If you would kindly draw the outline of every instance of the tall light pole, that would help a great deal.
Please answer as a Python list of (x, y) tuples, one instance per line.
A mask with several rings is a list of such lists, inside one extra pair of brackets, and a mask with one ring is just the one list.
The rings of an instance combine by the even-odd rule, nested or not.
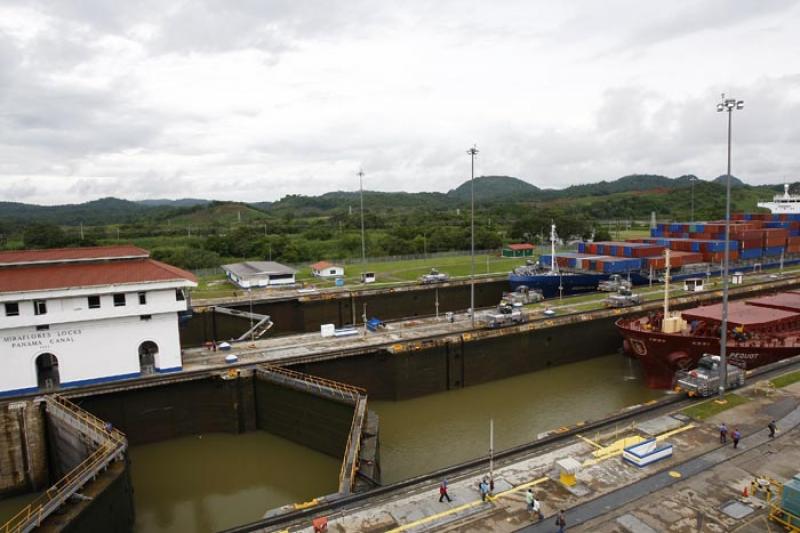
[(474, 163), (475, 157), (479, 151), (475, 145), (466, 152), (471, 156), (471, 263), (470, 286), (470, 294), (471, 324), (473, 329), (475, 326), (475, 285), (474, 281), (475, 271), (475, 256), (474, 223)]
[(363, 189), (363, 178), (364, 174), (363, 169), (360, 169), (358, 173), (360, 186), (360, 207), (361, 223), (362, 259), (362, 263), (366, 263), (365, 254), (365, 237), (364, 214)]
[(729, 264), (730, 242), (731, 163), (732, 117), (733, 109), (742, 110), (744, 105), (743, 101), (725, 97), (723, 92), (721, 102), (717, 104), (717, 112), (728, 112), (728, 129), (726, 191), (726, 209), (724, 255), (723, 268), (723, 287), (722, 318), (720, 344), (720, 371), (719, 394), (723, 398), (727, 384), (727, 341), (728, 307)]
[(691, 204), (690, 219), (691, 223), (694, 223), (694, 184), (696, 180), (697, 182), (697, 178), (693, 176), (690, 176), (689, 179), (691, 187)]

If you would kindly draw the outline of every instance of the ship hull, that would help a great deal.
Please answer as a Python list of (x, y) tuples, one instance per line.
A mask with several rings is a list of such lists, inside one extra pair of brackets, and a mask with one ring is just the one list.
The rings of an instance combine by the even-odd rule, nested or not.
[[(700, 357), (704, 354), (720, 355), (720, 343), (718, 338), (673, 334), (645, 331), (627, 326), (624, 318), (615, 324), (624, 339), (623, 346), (625, 353), (641, 362), (645, 381), (649, 388), (668, 389), (673, 386), (674, 375), (676, 371), (695, 367)], [(755, 368), (800, 354), (800, 346), (784, 346), (775, 341), (765, 343), (743, 343), (729, 342), (727, 352), (728, 362), (746, 369)]]

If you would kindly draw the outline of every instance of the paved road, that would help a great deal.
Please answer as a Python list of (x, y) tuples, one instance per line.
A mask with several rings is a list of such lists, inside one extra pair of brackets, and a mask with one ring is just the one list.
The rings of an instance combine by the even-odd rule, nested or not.
[[(770, 440), (767, 431), (763, 429), (742, 438), (738, 449), (734, 450), (731, 445), (717, 448), (705, 454), (675, 466), (667, 471), (663, 471), (567, 510), (566, 515), (568, 524), (568, 528), (578, 526), (588, 521), (599, 517), (612, 510), (637, 500), (647, 495), (714, 467), (749, 450), (762, 445)], [(517, 531), (528, 533), (549, 532), (556, 531), (555, 517), (551, 516), (539, 522), (520, 529)], [(782, 428), (781, 436), (800, 424), (800, 406), (778, 421), (778, 427)], [(671, 477), (668, 471), (676, 471), (682, 474), (680, 478)]]

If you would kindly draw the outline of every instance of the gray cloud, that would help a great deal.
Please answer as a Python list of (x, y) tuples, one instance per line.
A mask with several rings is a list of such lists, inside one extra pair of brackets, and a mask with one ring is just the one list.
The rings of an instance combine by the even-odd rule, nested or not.
[[(800, 77), (794, 60), (800, 44), (794, 33), (800, 14), (793, 1), (675, 3), (657, 12), (644, 3), (622, 0), (603, 5), (511, 1), (489, 7), (476, 1), (380, 5), (362, 0), (341, 3), (334, 9), (323, 1), (227, 2), (220, 0), (120, 4), (98, 1), (6, 2), (0, 27), (0, 195), (45, 203), (85, 200), (110, 195), (131, 197), (202, 196), (229, 199), (266, 200), (293, 193), (312, 194), (357, 187), (356, 169), (365, 167), (368, 187), (379, 190), (449, 190), (469, 175), (466, 147), (479, 144), (478, 174), (514, 174), (543, 187), (558, 187), (639, 172), (675, 175), (691, 172), (710, 178), (724, 172), (724, 118), (713, 110), (721, 89), (746, 100), (747, 108), (735, 116), (735, 169), (751, 182), (776, 182), (799, 171), (794, 155), (800, 136), (798, 121)], [(714, 34), (699, 47), (695, 40)]]

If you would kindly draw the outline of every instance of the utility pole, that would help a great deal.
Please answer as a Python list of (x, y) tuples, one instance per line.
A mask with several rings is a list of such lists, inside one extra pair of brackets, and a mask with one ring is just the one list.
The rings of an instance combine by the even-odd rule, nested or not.
[(471, 263), (470, 286), (471, 325), (474, 330), (475, 324), (475, 275), (474, 220), (474, 163), (475, 157), (479, 152), (475, 144), (474, 146), (467, 151), (471, 158)]
[(744, 105), (743, 101), (732, 98), (727, 98), (722, 93), (722, 100), (717, 106), (717, 112), (728, 112), (727, 161), (726, 192), (726, 209), (723, 278), (722, 322), (721, 327), (720, 350), (720, 372), (719, 397), (724, 400), (724, 394), (727, 387), (727, 343), (728, 309), (729, 264), (730, 244), (730, 211), (731, 189), (731, 152), (732, 130), (732, 114), (734, 109), (739, 110), (743, 109)]
[(80, 222), (80, 240), (84, 240), (84, 235), (83, 224), (84, 223)]
[(365, 244), (365, 237), (364, 214), (363, 187), (363, 178), (364, 174), (363, 169), (360, 169), (358, 173), (359, 178), (360, 192), (360, 201), (361, 223), (361, 229), (362, 251), (362, 263), (366, 263)]

